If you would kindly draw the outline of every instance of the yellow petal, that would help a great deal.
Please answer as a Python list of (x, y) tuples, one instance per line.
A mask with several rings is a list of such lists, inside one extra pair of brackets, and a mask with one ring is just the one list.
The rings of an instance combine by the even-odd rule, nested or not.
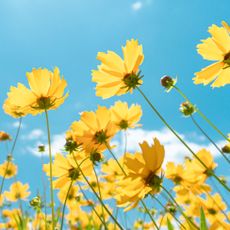
[(212, 85), (212, 87), (219, 87), (223, 86), (227, 84), (230, 84), (230, 67), (227, 68), (222, 70), (218, 77), (217, 78)]

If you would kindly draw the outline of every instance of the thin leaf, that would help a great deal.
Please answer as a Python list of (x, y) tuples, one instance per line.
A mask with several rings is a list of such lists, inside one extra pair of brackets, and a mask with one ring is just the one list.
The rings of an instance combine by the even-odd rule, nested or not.
[(200, 230), (208, 230), (208, 227), (207, 227), (205, 215), (202, 207), (201, 206), (200, 213)]
[(174, 230), (174, 228), (169, 219), (167, 217), (167, 224), (168, 230)]

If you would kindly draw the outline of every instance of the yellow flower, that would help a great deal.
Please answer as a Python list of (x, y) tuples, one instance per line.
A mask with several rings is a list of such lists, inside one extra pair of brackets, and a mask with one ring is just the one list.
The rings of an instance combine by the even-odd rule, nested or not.
[(106, 145), (109, 144), (110, 139), (115, 135), (117, 131), (117, 127), (116, 126), (111, 120), (111, 111), (105, 107), (98, 106), (98, 108), (96, 112), (90, 111), (92, 112), (83, 112), (79, 121), (76, 121), (71, 125), (72, 135), (73, 140), (77, 143), (81, 143), (85, 151), (90, 154), (96, 151), (102, 151), (106, 149)]
[(66, 81), (60, 77), (60, 73), (58, 68), (56, 67), (53, 72), (52, 72), (47, 69), (34, 69), (30, 72), (27, 73), (27, 78), (31, 89), (29, 89), (19, 82), (17, 87), (11, 86), (10, 91), (6, 100), (3, 106), (5, 112), (14, 117), (20, 117), (29, 114), (35, 115), (42, 112), (46, 110), (53, 110), (59, 107), (64, 101), (69, 94), (64, 95), (64, 91), (67, 85)]
[(19, 223), (22, 216), (22, 214), (20, 210), (21, 209), (15, 209), (11, 210), (7, 209), (5, 209), (2, 211), (2, 215), (4, 218), (5, 220), (7, 217), (8, 221), (5, 224), (3, 229), (18, 229), (17, 226), (18, 222)]
[[(78, 152), (74, 153), (75, 157), (74, 158), (72, 154), (68, 154), (65, 156), (59, 153), (55, 154), (55, 157), (52, 166), (52, 173), (53, 177), (57, 177), (57, 178), (54, 182), (53, 180), (54, 188), (59, 189), (63, 187), (63, 186), (67, 186), (68, 187), (70, 185), (71, 181), (81, 180), (81, 175), (77, 164), (75, 160), (80, 164), (82, 163), (81, 168), (83, 171), (85, 175), (90, 175), (92, 171), (92, 162), (88, 159), (86, 159), (86, 156), (84, 152)], [(44, 164), (42, 169), (46, 172), (47, 176), (50, 176), (50, 165), (48, 164)]]
[(230, 26), (228, 25), (229, 24), (224, 21), (222, 21), (222, 25), (230, 34)]
[(7, 133), (3, 131), (0, 131), (0, 142), (3, 141), (11, 140), (11, 136)]
[(196, 77), (193, 79), (195, 84), (202, 84), (206, 85), (213, 81), (212, 87), (218, 87), (223, 86), (230, 83), (230, 38), (229, 27), (225, 22), (223, 27), (218, 27), (217, 25), (213, 25), (209, 28), (209, 32), (211, 35), (211, 37), (202, 41), (202, 43), (197, 46), (198, 50), (198, 53), (202, 55), (204, 59), (211, 60), (216, 62), (205, 68), (204, 68), (199, 72), (195, 73)]
[(160, 191), (160, 186), (163, 179), (158, 175), (161, 171), (161, 166), (163, 162), (165, 154), (164, 148), (156, 138), (154, 140), (154, 144), (151, 146), (148, 145), (147, 142), (143, 142), (140, 146), (142, 150), (142, 154), (140, 153), (135, 153), (134, 155), (126, 153), (124, 158), (124, 162), (126, 169), (127, 175), (124, 179), (119, 182), (118, 194), (116, 197), (118, 206), (123, 207), (128, 207), (124, 210), (129, 210), (133, 208), (138, 204), (139, 200), (144, 198), (148, 193), (155, 194)]
[(112, 120), (119, 128), (120, 129), (126, 130), (128, 128), (133, 128), (138, 126), (138, 124), (137, 124), (140, 119), (142, 115), (142, 113), (141, 106), (139, 105), (132, 104), (130, 108), (128, 108), (128, 104), (125, 102), (118, 101), (110, 108), (112, 116), (111, 118)]
[(144, 59), (144, 57), (142, 49), (142, 45), (139, 45), (137, 40), (132, 39), (126, 41), (126, 46), (122, 48), (124, 59), (123, 59), (113, 51), (108, 51), (107, 53), (99, 52), (97, 58), (102, 64), (98, 66), (98, 70), (92, 70), (92, 81), (97, 83), (96, 90), (96, 95), (101, 97), (105, 99), (111, 97), (115, 95), (120, 95), (124, 94), (128, 91), (133, 92), (131, 91), (143, 83), (140, 76), (139, 67), (142, 63)]
[(0, 176), (4, 177), (5, 175), (5, 178), (10, 178), (16, 175), (17, 173), (17, 166), (11, 162), (6, 161), (1, 165), (0, 166)]
[(29, 186), (28, 184), (22, 184), (22, 183), (18, 181), (14, 183), (10, 186), (10, 191), (6, 191), (4, 192), (4, 196), (5, 196), (7, 200), (14, 202), (15, 202), (19, 199), (25, 200), (30, 194), (29, 190), (28, 192)]

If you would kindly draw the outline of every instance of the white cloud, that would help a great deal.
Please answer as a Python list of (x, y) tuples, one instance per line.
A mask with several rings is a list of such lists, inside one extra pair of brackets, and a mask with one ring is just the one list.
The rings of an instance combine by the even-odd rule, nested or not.
[(132, 10), (136, 11), (140, 10), (143, 6), (143, 3), (141, 1), (138, 1), (134, 2), (131, 6)]
[[(12, 127), (14, 128), (18, 128), (19, 124), (19, 121), (16, 121), (12, 123)], [(27, 126), (23, 123), (21, 123), (21, 128), (25, 128)]]
[(29, 134), (23, 135), (22, 134), (21, 139), (24, 140), (37, 140), (43, 138), (45, 135), (44, 131), (40, 129), (33, 129), (33, 130), (28, 133)]
[[(65, 144), (65, 133), (61, 133), (63, 134), (57, 134), (52, 136), (51, 146), (52, 154), (53, 155), (57, 154), (55, 153), (61, 152)], [(45, 144), (38, 140), (34, 147), (27, 147), (27, 150), (31, 153), (36, 156), (41, 156), (41, 154), (42, 153), (38, 152), (38, 146), (42, 144)], [(48, 150), (48, 145), (45, 145), (45, 153), (44, 151), (43, 156), (47, 156), (49, 155)]]
[[(178, 163), (183, 162), (185, 156), (191, 157), (192, 155), (186, 147), (179, 141), (175, 135), (171, 133), (171, 131), (165, 128), (161, 130), (146, 130), (139, 128), (138, 129), (128, 130), (127, 133), (127, 148), (126, 146), (127, 151), (132, 153), (136, 151), (140, 151), (139, 143), (146, 141), (150, 144), (153, 142), (153, 137), (157, 137), (164, 146), (166, 155), (165, 154), (164, 166), (167, 162), (172, 161)], [(182, 139), (186, 142), (191, 149), (195, 152), (203, 148), (205, 148), (211, 152), (214, 157), (220, 156), (220, 154), (212, 144), (208, 144), (201, 142), (202, 138), (197, 134), (195, 139), (195, 135), (196, 134), (192, 133), (193, 141), (189, 140), (189, 135), (179, 134)], [(124, 133), (121, 137), (116, 137), (115, 141), (121, 143), (119, 147), (115, 150), (117, 154), (122, 155), (124, 151), (125, 145), (125, 137)], [(225, 142), (223, 141), (216, 142), (217, 146), (223, 146)]]

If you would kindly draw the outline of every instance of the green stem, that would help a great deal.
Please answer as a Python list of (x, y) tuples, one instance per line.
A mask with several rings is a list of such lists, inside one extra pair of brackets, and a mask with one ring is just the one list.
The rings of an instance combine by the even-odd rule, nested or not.
[[(100, 199), (103, 200), (102, 197), (100, 186), (100, 185), (97, 173), (93, 164), (93, 169), (96, 179), (99, 193)], [(103, 206), (101, 206), (102, 210), (102, 217), (104, 222), (105, 222), (105, 218)]]
[[(187, 144), (176, 132), (167, 122), (158, 111), (153, 105), (142, 91), (140, 88), (137, 88), (137, 89), (144, 98), (151, 108), (157, 115), (160, 119), (166, 126), (180, 141), (192, 154), (201, 164), (205, 169), (209, 170), (208, 168), (203, 162)], [(215, 174), (216, 173), (212, 172), (212, 176), (229, 192), (230, 192), (230, 190), (227, 185), (222, 182)]]
[(112, 214), (100, 198), (97, 193), (88, 180), (84, 174), (80, 166), (75, 158), (74, 154), (72, 154), (76, 164), (77, 164), (78, 168), (80, 171), (80, 172), (84, 179), (87, 183), (90, 188), (93, 192), (103, 207), (113, 220), (117, 225), (119, 228), (123, 230), (123, 228)]
[(52, 158), (51, 145), (50, 128), (49, 124), (48, 113), (46, 109), (45, 110), (46, 122), (48, 138), (48, 142), (49, 156), (49, 163), (50, 179), (50, 193), (51, 201), (52, 217), (52, 229), (54, 230), (55, 226), (55, 221), (54, 206), (54, 202), (53, 187), (53, 183), (52, 166)]
[[(94, 207), (95, 206), (91, 206), (93, 210), (97, 216), (99, 218), (101, 222), (104, 226), (106, 230), (107, 230), (107, 228), (106, 224), (97, 211)], [(87, 200), (89, 204), (89, 200), (86, 195), (81, 186), (79, 182), (77, 182), (77, 183), (79, 187), (81, 192), (86, 200), (86, 202)]]
[(161, 184), (160, 186), (167, 194), (170, 198), (176, 205), (178, 208), (178, 209), (183, 216), (185, 218), (189, 225), (191, 224), (197, 229), (199, 229), (193, 221), (186, 216), (186, 214), (185, 214), (180, 206), (174, 198), (167, 190), (168, 189), (164, 188)]
[(65, 199), (62, 211), (61, 228), (60, 226), (60, 229), (62, 230), (63, 228), (64, 220), (65, 210), (66, 204), (69, 194), (70, 191), (73, 184), (73, 180), (72, 180), (69, 186)]
[[(225, 139), (229, 142), (230, 142), (230, 141), (227, 136), (216, 127), (202, 112), (196, 107), (196, 110), (199, 115), (208, 123), (211, 127)], [(187, 101), (192, 104), (188, 98), (178, 87), (174, 85), (175, 86), (173, 86), (180, 95)]]
[[(21, 127), (22, 121), (22, 117), (20, 117), (19, 122), (18, 128), (17, 129), (16, 136), (15, 136), (13, 144), (10, 152), (10, 156), (13, 157), (13, 154), (16, 144), (19, 134)], [(7, 163), (3, 178), (1, 183), (0, 192), (0, 196), (1, 196), (4, 184), (5, 179), (8, 169), (10, 162), (10, 158), (7, 158)]]
[[(164, 210), (166, 212), (168, 212), (167, 208), (165, 208), (165, 207), (161, 201), (151, 194), (150, 194), (153, 199), (157, 201)], [(180, 222), (176, 216), (177, 215), (173, 215), (173, 214), (169, 212), (170, 214), (182, 228), (186, 230), (186, 227)]]
[(191, 116), (190, 116), (192, 120), (195, 125), (203, 134), (215, 147), (221, 154), (225, 159), (229, 164), (230, 162), (230, 161), (227, 157), (222, 151), (216, 144), (208, 135), (201, 127), (196, 121), (193, 116), (192, 114)]
[(149, 216), (152, 222), (156, 228), (158, 230), (159, 230), (159, 228), (156, 223), (148, 209), (146, 205), (142, 199), (140, 200), (145, 210)]

